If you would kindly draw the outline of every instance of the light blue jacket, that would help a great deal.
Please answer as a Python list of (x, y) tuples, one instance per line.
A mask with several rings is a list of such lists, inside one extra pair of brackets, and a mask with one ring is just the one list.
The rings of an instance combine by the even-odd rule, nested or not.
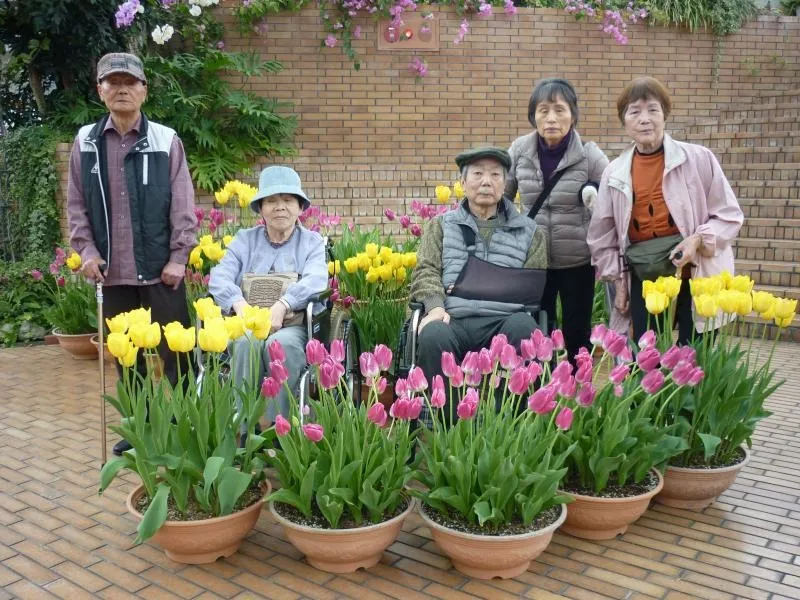
[[(209, 291), (223, 311), (230, 311), (234, 303), (244, 299), (240, 286), (244, 273), (266, 274), (270, 273), (297, 272), (300, 276), (297, 282), (288, 288), (283, 297), (294, 311), (304, 311), (310, 299), (327, 289), (328, 276), (324, 242), (320, 235), (297, 224), (296, 228), (289, 240), (280, 247), (273, 247), (267, 240), (264, 226), (260, 225), (252, 228), (239, 230), (227, 249), (225, 256), (210, 272)], [(315, 307), (315, 314), (324, 308), (320, 305)]]

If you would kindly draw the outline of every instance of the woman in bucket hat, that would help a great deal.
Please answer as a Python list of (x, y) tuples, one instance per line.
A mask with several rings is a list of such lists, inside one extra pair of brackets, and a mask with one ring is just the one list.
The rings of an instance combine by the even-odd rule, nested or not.
[[(232, 344), (232, 375), (237, 386), (247, 378), (259, 383), (268, 373), (270, 358), (266, 348), (274, 341), (280, 342), (286, 355), (285, 363), (289, 372), (288, 384), (293, 390), (296, 386), (305, 363), (306, 326), (289, 324), (296, 313), (304, 311), (309, 302), (327, 288), (327, 267), (323, 237), (305, 228), (298, 221), (299, 214), (311, 205), (310, 200), (302, 189), (299, 175), (291, 168), (283, 166), (273, 166), (263, 169), (260, 175), (258, 192), (250, 204), (252, 210), (263, 217), (265, 224), (239, 231), (231, 242), (223, 259), (210, 271), (209, 290), (216, 302), (224, 310), (242, 314), (248, 305), (244, 297), (241, 286), (244, 274), (298, 273), (298, 280), (287, 288), (282, 297), (271, 306), (271, 333), (265, 341), (251, 340), (259, 345), (262, 359), (254, 370), (249, 363), (250, 341), (244, 336)], [(267, 419), (272, 421), (277, 414), (288, 415), (288, 396), (284, 386), (275, 401), (267, 404)]]

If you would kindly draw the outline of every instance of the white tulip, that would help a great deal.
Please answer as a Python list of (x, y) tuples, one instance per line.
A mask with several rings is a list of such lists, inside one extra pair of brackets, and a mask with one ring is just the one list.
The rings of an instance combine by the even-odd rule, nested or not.
[(197, 17), (201, 14), (202, 10), (199, 6), (195, 4), (189, 9), (189, 13), (193, 16)]

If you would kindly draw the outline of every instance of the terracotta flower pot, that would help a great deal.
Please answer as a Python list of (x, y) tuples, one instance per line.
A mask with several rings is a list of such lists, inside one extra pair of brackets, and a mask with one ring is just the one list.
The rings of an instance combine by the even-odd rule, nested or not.
[(702, 468), (668, 467), (664, 476), (664, 485), (661, 491), (655, 498), (656, 502), (671, 507), (698, 511), (704, 509), (715, 501), (718, 496), (731, 486), (740, 471), (749, 461), (751, 457), (750, 451), (744, 448), (745, 456), (739, 463), (730, 466), (717, 468)]
[(53, 329), (53, 335), (57, 337), (60, 345), (63, 348), (75, 358), (82, 360), (87, 360), (96, 359), (98, 355), (98, 350), (96, 346), (92, 344), (91, 339), (94, 333), (76, 334), (63, 334), (57, 329)]
[(527, 570), (531, 562), (541, 554), (549, 544), (555, 531), (564, 521), (567, 515), (567, 508), (561, 504), (561, 512), (557, 521), (542, 529), (523, 534), (499, 536), (472, 534), (448, 528), (430, 519), (422, 506), (419, 512), (431, 531), (433, 539), (440, 548), (450, 559), (457, 570), (470, 577), (479, 579), (512, 578), (518, 576)]
[[(213, 563), (219, 558), (225, 558), (235, 553), (245, 538), (255, 526), (267, 497), (271, 491), (271, 485), (266, 480), (262, 486), (264, 494), (260, 500), (238, 512), (225, 516), (196, 521), (167, 521), (151, 539), (161, 546), (167, 556), (177, 562), (187, 564), (202, 564)], [(128, 511), (140, 521), (144, 516), (135, 508), (138, 499), (146, 492), (141, 484), (128, 495), (126, 503)]]
[(395, 541), (404, 521), (414, 508), (415, 501), (412, 497), (406, 510), (392, 519), (378, 524), (348, 529), (325, 529), (306, 526), (295, 523), (282, 516), (275, 510), (273, 501), (269, 503), (269, 509), (273, 516), (283, 527), (290, 542), (305, 555), (309, 564), (320, 570), (332, 573), (349, 573), (361, 568), (370, 568), (379, 562), (385, 549)]
[(640, 495), (628, 497), (596, 497), (568, 492), (564, 492), (575, 498), (574, 502), (567, 505), (567, 518), (560, 530), (578, 538), (594, 540), (612, 539), (618, 535), (625, 533), (629, 525), (636, 521), (647, 509), (651, 498), (660, 492), (664, 484), (663, 476), (654, 469), (658, 477), (658, 483), (654, 489)]
[[(110, 353), (106, 345), (103, 355), (106, 362), (113, 364), (116, 360), (114, 356)], [(96, 334), (91, 337), (91, 342), (95, 347), (99, 353), (99, 338), (97, 334)]]

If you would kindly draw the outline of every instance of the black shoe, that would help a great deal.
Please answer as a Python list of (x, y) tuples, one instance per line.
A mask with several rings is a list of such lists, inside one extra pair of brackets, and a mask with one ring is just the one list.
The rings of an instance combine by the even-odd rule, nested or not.
[(131, 449), (132, 445), (128, 441), (123, 439), (113, 446), (112, 452), (116, 456), (120, 456), (126, 451)]

